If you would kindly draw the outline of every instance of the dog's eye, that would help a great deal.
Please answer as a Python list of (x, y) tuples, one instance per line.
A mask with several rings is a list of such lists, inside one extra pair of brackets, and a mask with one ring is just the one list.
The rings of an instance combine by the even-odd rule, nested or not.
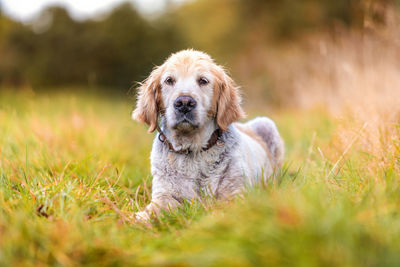
[(165, 83), (169, 85), (173, 85), (175, 81), (172, 77), (168, 76), (170, 77), (168, 77), (165, 79)]
[(199, 78), (198, 82), (200, 86), (203, 85), (205, 85), (209, 83), (209, 81), (204, 77), (200, 77), (202, 78)]

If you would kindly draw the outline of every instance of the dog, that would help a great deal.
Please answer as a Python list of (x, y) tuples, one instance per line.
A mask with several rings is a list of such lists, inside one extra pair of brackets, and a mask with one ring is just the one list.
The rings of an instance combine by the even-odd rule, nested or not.
[(158, 215), (160, 211), (176, 208), (186, 200), (198, 199), (205, 196), (211, 196), (217, 199), (229, 199), (242, 192), (244, 188), (265, 181), (283, 164), (284, 145), (276, 126), (272, 120), (266, 117), (259, 117), (244, 123), (237, 123), (238, 120), (244, 117), (239, 90), (232, 79), (222, 67), (216, 64), (208, 54), (193, 50), (184, 50), (173, 54), (160, 66), (155, 67), (147, 79), (141, 83), (138, 89), (137, 105), (132, 114), (133, 120), (150, 125), (147, 132), (159, 131), (154, 139), (151, 153), (152, 193), (151, 203), (142, 211), (136, 213), (135, 218), (140, 221), (148, 221), (153, 214)]

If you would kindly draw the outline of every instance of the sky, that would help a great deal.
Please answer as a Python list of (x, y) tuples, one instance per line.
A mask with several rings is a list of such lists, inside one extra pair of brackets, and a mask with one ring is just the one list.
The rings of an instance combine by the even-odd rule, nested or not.
[(19, 21), (28, 21), (36, 16), (46, 7), (50, 5), (61, 5), (67, 8), (72, 16), (77, 19), (83, 19), (103, 13), (109, 10), (113, 7), (123, 2), (130, 2), (135, 4), (139, 10), (145, 13), (151, 13), (161, 11), (167, 2), (171, 2), (178, 3), (186, 0), (127, 0), (54, 0), (0, 0), (0, 7), (4, 13)]

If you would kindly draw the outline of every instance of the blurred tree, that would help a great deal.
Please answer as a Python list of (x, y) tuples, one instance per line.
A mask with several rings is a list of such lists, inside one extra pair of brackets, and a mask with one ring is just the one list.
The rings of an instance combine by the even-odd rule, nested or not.
[(164, 23), (155, 27), (148, 21), (144, 20), (136, 10), (129, 4), (124, 4), (114, 9), (104, 20), (88, 20), (80, 22), (73, 20), (65, 9), (60, 7), (52, 7), (43, 11), (39, 19), (30, 26), (15, 23), (9, 20), (1, 22), (2, 28), (6, 27), (8, 23), (14, 23), (9, 32), (1, 31), (2, 40), (0, 48), (4, 50), (0, 66), (0, 83), (12, 83), (16, 85), (28, 81), (35, 89), (69, 85), (85, 85), (118, 89), (126, 92), (134, 82), (144, 79), (153, 66), (161, 62), (164, 57), (177, 49), (182, 42), (170, 23)]
[(52, 7), (44, 10), (38, 20), (29, 25), (19, 23), (0, 15), (0, 84), (12, 84), (16, 86), (28, 83), (35, 89), (69, 85), (82, 85), (94, 87), (114, 88), (126, 92), (133, 82), (143, 80), (155, 64), (160, 64), (171, 52), (190, 47), (208, 52), (220, 62), (228, 66), (241, 55), (245, 57), (250, 54), (258, 55), (256, 49), (264, 49), (272, 42), (280, 42), (290, 40), (307, 32), (333, 29), (338, 25), (360, 28), (365, 26), (366, 14), (375, 21), (384, 21), (380, 7), (398, 0), (279, 0), (198, 0), (186, 2), (178, 7), (171, 6), (157, 18), (144, 18), (128, 3), (122, 4), (101, 19), (78, 21), (73, 20), (65, 9), (60, 7)]
[(22, 84), (21, 75), (22, 77), (22, 72), (20, 68), (21, 61), (21, 57), (18, 48), (11, 49), (8, 43), (10, 39), (14, 38), (15, 32), (23, 32), (23, 35), (28, 34), (24, 29), (23, 25), (19, 24), (4, 16), (0, 12), (0, 84), (3, 83), (13, 84), (20, 85)]
[(236, 48), (240, 47), (245, 23), (246, 23), (240, 15), (240, 12), (237, 0), (221, 0), (217, 1), (207, 0), (191, 1), (175, 11), (174, 18), (175, 28), (186, 38), (189, 46), (193, 48), (208, 51), (216, 58), (224, 61), (228, 59)]
[(247, 1), (241, 0), (241, 8), (243, 16), (247, 18), (252, 18), (252, 22), (258, 25), (270, 28), (269, 34), (279, 38), (287, 38), (300, 33), (304, 30), (314, 29), (318, 28), (323, 29), (330, 26), (334, 23), (340, 23), (346, 25), (359, 25), (362, 18), (361, 14), (362, 0), (305, 0), (301, 1), (291, 0), (278, 1), (270, 0), (253, 0)]

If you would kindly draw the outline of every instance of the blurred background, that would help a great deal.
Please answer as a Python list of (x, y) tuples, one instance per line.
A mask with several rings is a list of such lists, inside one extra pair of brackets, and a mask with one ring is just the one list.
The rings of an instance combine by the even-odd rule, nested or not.
[[(399, 52), (398, 1), (392, 0), (289, 0), (285, 1), (263, 0), (151, 0), (122, 1), (118, 0), (98, 1), (55, 1), (1, 0), (0, 5), (0, 88), (4, 90), (31, 90), (35, 92), (65, 90), (97, 91), (115, 95), (126, 96), (135, 83), (143, 80), (154, 66), (160, 64), (172, 52), (187, 48), (203, 50), (215, 58), (218, 63), (227, 67), (233, 77), (244, 90), (245, 102), (276, 107), (326, 105), (334, 107), (343, 100), (337, 97), (342, 92), (353, 92), (354, 83), (364, 82), (363, 75), (367, 75), (366, 88), (375, 82), (391, 84), (397, 78), (400, 59)], [(382, 82), (382, 76), (376, 68), (384, 68), (386, 77)], [(383, 88), (380, 84), (372, 90)]]

